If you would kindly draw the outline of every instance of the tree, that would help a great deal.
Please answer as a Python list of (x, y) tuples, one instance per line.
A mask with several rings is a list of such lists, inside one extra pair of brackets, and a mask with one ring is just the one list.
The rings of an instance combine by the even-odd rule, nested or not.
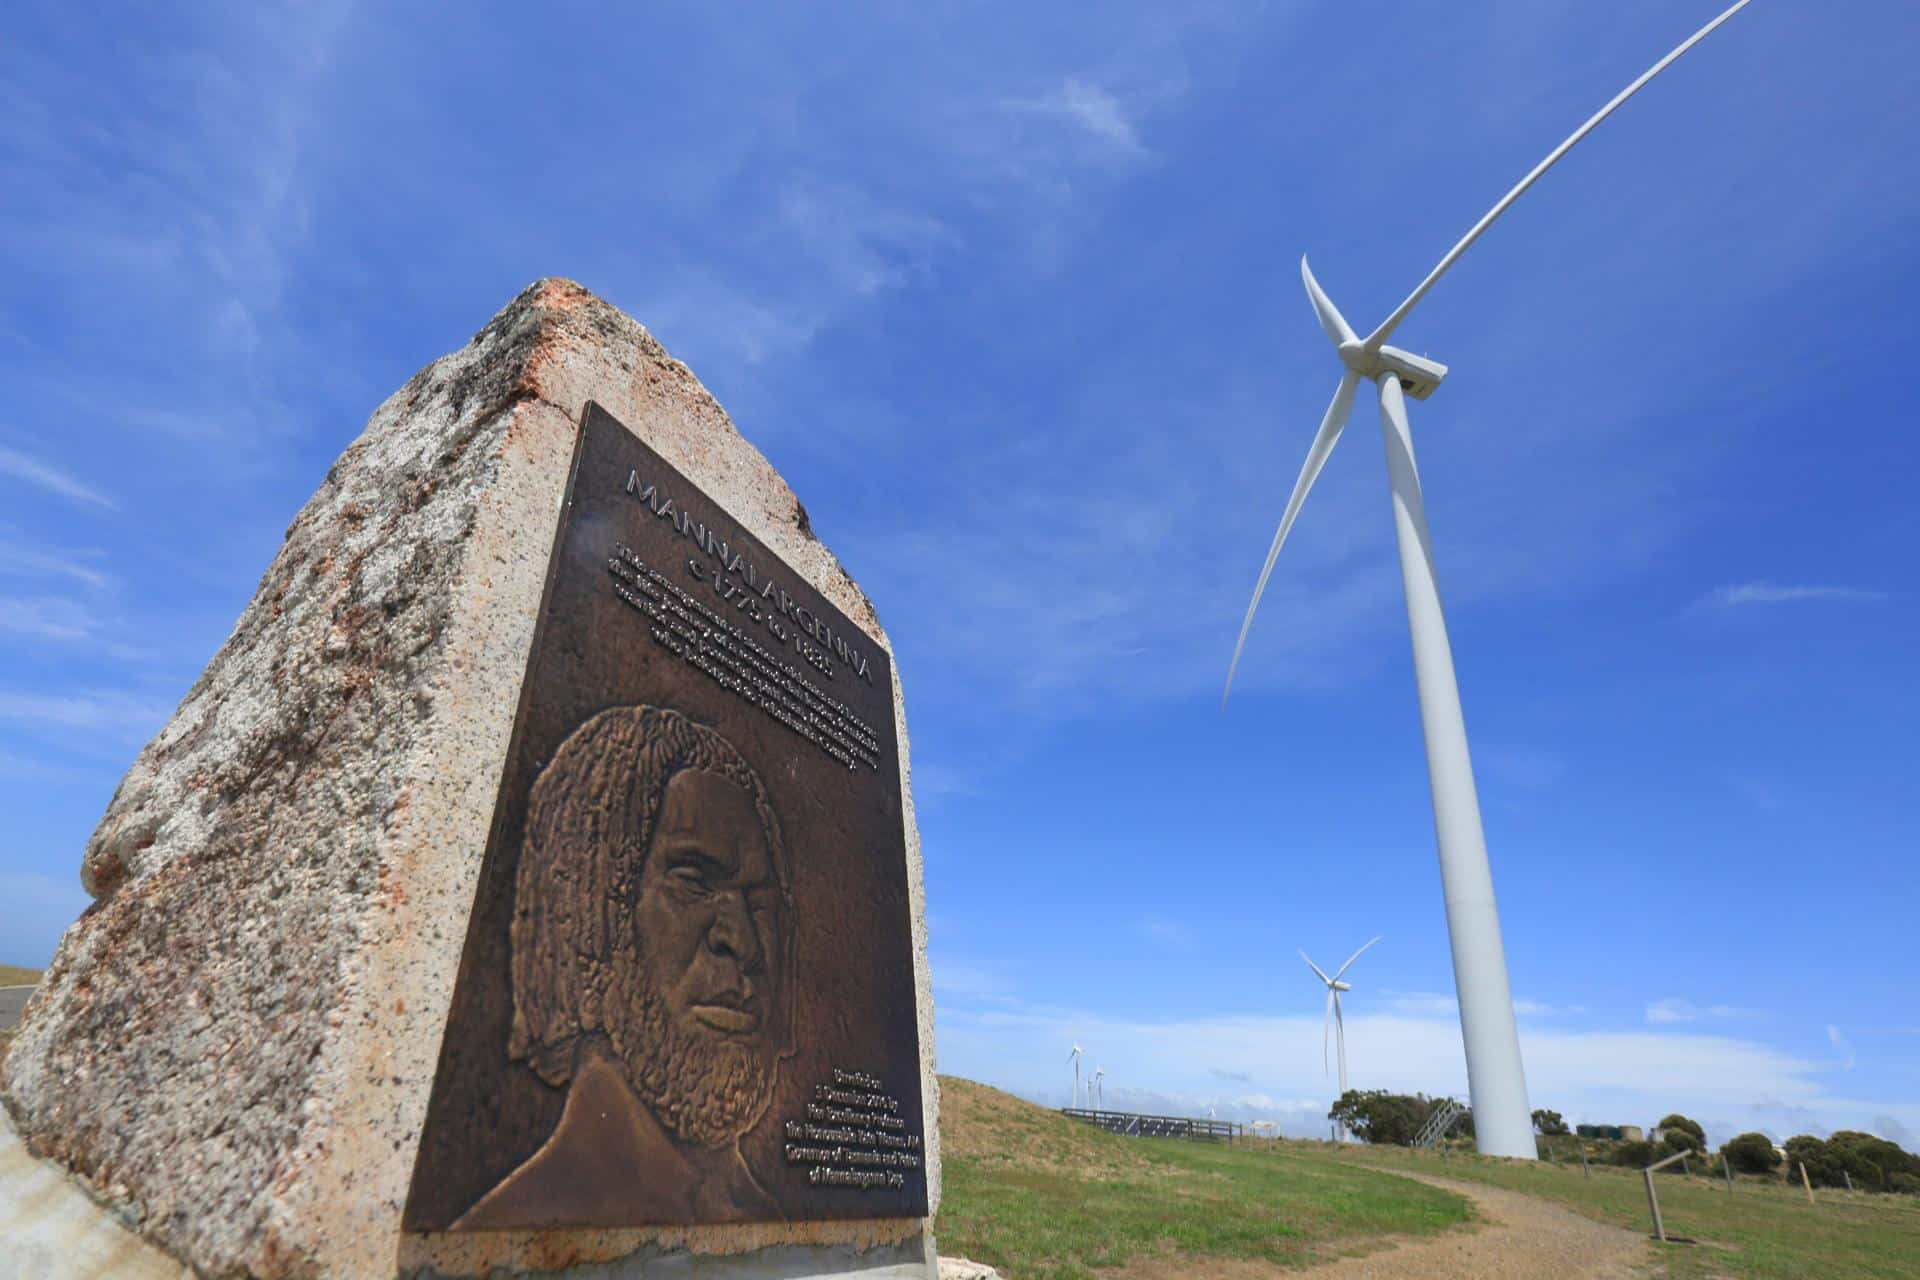
[(1841, 1130), (1830, 1135), (1826, 1144), (1829, 1152), (1853, 1177), (1857, 1187), (1883, 1191), (1894, 1189), (1891, 1180), (1896, 1173), (1920, 1175), (1920, 1157), (1907, 1152), (1893, 1142), (1865, 1132)]
[(1765, 1134), (1748, 1131), (1728, 1141), (1722, 1148), (1722, 1152), (1731, 1168), (1739, 1172), (1764, 1174), (1772, 1172), (1782, 1162), (1782, 1156)]
[(1410, 1145), (1432, 1111), (1437, 1101), (1420, 1095), (1399, 1095), (1380, 1090), (1349, 1090), (1340, 1097), (1328, 1114), (1329, 1118), (1339, 1122), (1349, 1133), (1371, 1144)]
[(1675, 1113), (1664, 1117), (1657, 1127), (1661, 1132), (1661, 1141), (1669, 1152), (1685, 1151), (1703, 1153), (1707, 1150), (1703, 1128), (1696, 1122), (1685, 1116)]
[(1788, 1160), (1804, 1168), (1809, 1182), (1817, 1186), (1844, 1188), (1846, 1183), (1843, 1173), (1851, 1173), (1842, 1157), (1841, 1153), (1814, 1135), (1798, 1135), (1788, 1139), (1784, 1145)]
[(1569, 1133), (1569, 1129), (1563, 1117), (1555, 1110), (1537, 1109), (1532, 1112), (1533, 1126), (1538, 1133), (1545, 1136), (1565, 1135)]

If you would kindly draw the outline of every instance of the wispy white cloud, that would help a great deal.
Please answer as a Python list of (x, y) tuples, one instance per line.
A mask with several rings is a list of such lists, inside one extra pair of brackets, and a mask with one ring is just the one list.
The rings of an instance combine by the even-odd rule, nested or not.
[(90, 620), (86, 610), (73, 601), (56, 598), (16, 598), (0, 597), (0, 634), (9, 633), (50, 640), (69, 641), (84, 639), (90, 632)]
[(113, 498), (55, 466), (8, 447), (0, 445), (0, 475), (13, 476), (45, 491), (70, 500), (116, 510), (119, 505)]
[(93, 775), (87, 771), (51, 763), (45, 760), (26, 755), (0, 750), (0, 779), (43, 781), (72, 781), (85, 779)]
[(59, 694), (26, 693), (0, 690), (0, 721), (10, 721), (42, 728), (84, 731), (106, 735), (123, 742), (144, 742), (166, 722), (174, 707), (150, 697), (121, 691), (101, 690)]
[(1055, 119), (1066, 123), (1115, 151), (1136, 156), (1144, 152), (1133, 116), (1117, 95), (1102, 87), (1073, 75), (1047, 92), (1034, 97), (1005, 99), (999, 105), (1010, 113)]
[(865, 305), (926, 276), (938, 254), (955, 244), (955, 237), (940, 220), (913, 209), (884, 203), (857, 184), (805, 178), (788, 184), (770, 206), (759, 212), (757, 229), (747, 238), (762, 252), (738, 255), (729, 274), (684, 270), (678, 280), (637, 301), (636, 314), (676, 356), (696, 366), (757, 365), (804, 350), (818, 335)]
[(1842, 1060), (1844, 1069), (1853, 1070), (1857, 1060), (1855, 1052), (1850, 1042), (1837, 1026), (1829, 1024), (1826, 1028), (1828, 1039), (1836, 1053)]
[(1645, 1017), (1647, 1022), (1654, 1025), (1676, 1025), (1710, 1019), (1751, 1018), (1761, 1016), (1758, 1012), (1724, 1004), (1701, 1006), (1682, 998), (1668, 997), (1656, 1001), (1646, 1006)]
[[(1417, 1016), (1458, 1016), (1458, 1000), (1450, 994), (1386, 989), (1382, 991), (1389, 1012)], [(1525, 1017), (1545, 1017), (1583, 1014), (1587, 1010), (1581, 1005), (1558, 1005), (1518, 996), (1513, 1002), (1515, 1013)]]
[(916, 801), (936, 800), (977, 795), (981, 791), (975, 780), (961, 770), (938, 763), (916, 762), (912, 767), (910, 783)]
[(789, 186), (782, 194), (779, 211), (781, 231), (788, 243), (802, 251), (818, 268), (833, 290), (864, 299), (900, 286), (925, 273), (935, 252), (956, 242), (954, 236), (939, 220), (925, 214), (883, 204), (862, 188), (846, 183), (830, 183), (814, 180)]
[(1723, 586), (1713, 590), (1696, 602), (1696, 608), (1729, 608), (1752, 605), (1764, 605), (1824, 601), (1880, 602), (1889, 598), (1887, 592), (1837, 585), (1801, 585), (1785, 586), (1760, 581), (1749, 583)]
[(5, 530), (0, 530), (0, 573), (37, 577), (48, 576), (67, 577), (93, 589), (103, 589), (111, 584), (108, 575), (92, 567), (89, 562), (101, 558), (102, 553), (91, 551), (51, 550), (7, 537)]
[(1162, 944), (1179, 944), (1188, 941), (1192, 934), (1184, 922), (1162, 915), (1150, 914), (1139, 920), (1139, 930), (1147, 937)]

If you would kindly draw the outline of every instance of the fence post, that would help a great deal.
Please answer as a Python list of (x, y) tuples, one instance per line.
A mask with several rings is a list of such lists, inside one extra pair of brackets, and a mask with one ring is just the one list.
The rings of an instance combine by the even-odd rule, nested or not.
[(1668, 1242), (1658, 1204), (1653, 1176), (1654, 1172), (1677, 1161), (1684, 1162), (1685, 1153), (1681, 1152), (1658, 1161), (1643, 1170), (1648, 1200), (1653, 1222), (1655, 1236), (1663, 1243)]
[(1803, 1161), (1799, 1165), (1801, 1178), (1810, 1204), (1816, 1203), (1810, 1184), (1807, 1169)]
[(1722, 1155), (1723, 1173), (1725, 1177), (1727, 1188), (1731, 1195), (1734, 1189), (1731, 1177), (1730, 1166), (1723, 1150)]
[(1582, 1143), (1579, 1148), (1584, 1177), (1590, 1178), (1590, 1172), (1586, 1153), (1584, 1149), (1584, 1143)]
[(1851, 1192), (1854, 1190), (1853, 1185), (1851, 1182), (1850, 1173), (1843, 1169), (1842, 1171), (1844, 1180), (1848, 1191)]

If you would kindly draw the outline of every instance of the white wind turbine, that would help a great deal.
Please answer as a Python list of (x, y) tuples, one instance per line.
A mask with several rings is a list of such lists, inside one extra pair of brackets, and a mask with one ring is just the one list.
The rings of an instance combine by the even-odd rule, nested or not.
[(1104, 1068), (1096, 1067), (1091, 1079), (1089, 1088), (1091, 1093), (1097, 1093), (1097, 1100), (1093, 1104), (1095, 1110), (1104, 1110)]
[(1362, 377), (1377, 384), (1427, 757), (1439, 855), (1478, 1146), (1481, 1153), (1532, 1159), (1536, 1154), (1507, 971), (1465, 731), (1404, 402), (1407, 395), (1423, 400), (1439, 386), (1447, 367), (1384, 344), (1417, 304), (1489, 226), (1558, 160), (1644, 85), (1750, 1), (1739, 0), (1631, 83), (1555, 149), (1479, 220), (1401, 304), (1364, 340), (1358, 337), (1314, 278), (1303, 256), (1302, 277), (1322, 327), (1345, 368), (1295, 485), (1258, 579), (1231, 661), (1226, 686), (1229, 691), (1257, 607), (1284, 541), (1346, 423)]
[(1328, 999), (1325, 1025), (1323, 1029), (1323, 1070), (1327, 1069), (1327, 1040), (1329, 1031), (1337, 1044), (1339, 1096), (1344, 1096), (1348, 1090), (1347, 1057), (1344, 1042), (1344, 1024), (1340, 995), (1352, 989), (1342, 978), (1361, 954), (1382, 939), (1377, 935), (1359, 949), (1330, 977), (1310, 960), (1304, 951), (1300, 951), (1302, 958), (1313, 972), (1327, 987)]
[(1084, 1053), (1084, 1049), (1075, 1042), (1072, 1046), (1069, 1059), (1074, 1068), (1074, 1082), (1072, 1107), (1077, 1109), (1080, 1105), (1080, 1060)]

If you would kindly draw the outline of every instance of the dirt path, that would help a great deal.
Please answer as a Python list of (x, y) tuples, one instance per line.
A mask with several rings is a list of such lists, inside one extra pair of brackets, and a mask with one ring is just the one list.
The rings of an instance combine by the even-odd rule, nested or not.
[(1314, 1280), (1581, 1280), (1621, 1280), (1649, 1275), (1653, 1260), (1646, 1237), (1631, 1230), (1598, 1223), (1557, 1206), (1517, 1192), (1425, 1175), (1395, 1173), (1472, 1199), (1486, 1223), (1475, 1230), (1455, 1231), (1430, 1239), (1416, 1239), (1365, 1257), (1345, 1259), (1291, 1274)]

